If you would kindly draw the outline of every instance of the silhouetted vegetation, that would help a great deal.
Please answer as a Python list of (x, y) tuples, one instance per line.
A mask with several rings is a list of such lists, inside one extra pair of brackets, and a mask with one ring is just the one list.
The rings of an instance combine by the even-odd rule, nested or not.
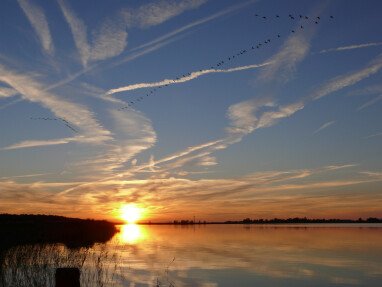
[(0, 249), (19, 245), (43, 243), (61, 243), (71, 248), (78, 247), (90, 247), (97, 242), (107, 242), (117, 231), (116, 227), (112, 223), (102, 220), (98, 220), (70, 218), (60, 216), (44, 215), (22, 215), (0, 214)]
[[(80, 219), (46, 215), (20, 215), (0, 214), (0, 286), (53, 286), (54, 269), (63, 266), (69, 266), (81, 269), (86, 260), (95, 271), (89, 270), (82, 275), (82, 282), (90, 282), (86, 286), (102, 286), (102, 284), (94, 285), (94, 282), (109, 280), (109, 274), (103, 274), (105, 268), (99, 265), (108, 256), (104, 251), (89, 253), (90, 248), (96, 243), (105, 243), (110, 240), (117, 231), (115, 225), (109, 222), (101, 220)], [(67, 249), (62, 249), (62, 245), (66, 245)]]

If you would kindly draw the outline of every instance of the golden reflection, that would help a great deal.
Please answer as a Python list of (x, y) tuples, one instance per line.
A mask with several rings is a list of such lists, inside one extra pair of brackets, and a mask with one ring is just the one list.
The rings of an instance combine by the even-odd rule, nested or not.
[(119, 239), (120, 239), (122, 243), (134, 244), (138, 243), (146, 238), (146, 233), (143, 227), (136, 224), (126, 224), (121, 226), (119, 235)]

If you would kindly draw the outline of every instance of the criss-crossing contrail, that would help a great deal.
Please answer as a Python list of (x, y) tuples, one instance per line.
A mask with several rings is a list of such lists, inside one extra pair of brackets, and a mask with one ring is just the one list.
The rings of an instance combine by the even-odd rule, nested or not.
[(352, 45), (339, 47), (335, 48), (325, 49), (320, 51), (319, 53), (322, 54), (322, 53), (335, 52), (340, 51), (357, 49), (370, 47), (375, 46), (381, 46), (382, 44), (382, 42), (375, 42), (371, 43), (368, 43)]
[[(243, 70), (257, 68), (271, 64), (273, 62), (268, 62), (261, 64), (250, 65), (227, 69), (221, 69), (223, 66), (236, 60), (241, 56), (251, 52), (257, 51), (263, 47), (268, 46), (271, 41), (279, 39), (282, 37), (280, 33), (277, 34), (257, 43), (252, 43), (252, 46), (248, 47), (233, 54), (220, 61), (216, 64), (209, 65), (208, 68), (204, 68), (194, 72), (187, 72), (172, 79), (167, 79), (157, 82), (148, 82), (133, 84), (108, 90), (105, 94), (105, 96), (111, 95), (122, 92), (140, 89), (151, 88), (146, 94), (130, 99), (126, 106), (119, 108), (119, 110), (123, 110), (133, 106), (149, 97), (153, 96), (162, 89), (170, 85), (187, 82), (206, 74), (213, 73), (228, 73)], [(310, 23), (320, 24), (321, 20), (321, 16), (309, 17), (305, 15), (295, 15), (289, 14), (287, 18), (293, 21), (299, 18), (300, 22), (290, 33), (295, 33), (299, 30), (304, 30), (306, 25)], [(278, 19), (285, 17), (282, 15), (276, 14), (273, 16), (267, 16), (256, 14), (254, 15), (262, 21), (267, 22), (272, 19)], [(334, 16), (329, 15), (328, 19), (333, 20)], [(306, 21), (303, 24), (302, 21)]]
[(215, 73), (228, 73), (245, 70), (259, 68), (271, 64), (271, 62), (268, 62), (260, 64), (255, 64), (243, 66), (227, 69), (209, 69), (201, 70), (187, 74), (185, 77), (173, 79), (165, 79), (161, 81), (157, 82), (145, 83), (139, 83), (126, 86), (114, 89), (107, 91), (106, 95), (110, 95), (122, 92), (146, 88), (166, 86), (179, 83), (183, 83), (194, 79), (206, 74)]

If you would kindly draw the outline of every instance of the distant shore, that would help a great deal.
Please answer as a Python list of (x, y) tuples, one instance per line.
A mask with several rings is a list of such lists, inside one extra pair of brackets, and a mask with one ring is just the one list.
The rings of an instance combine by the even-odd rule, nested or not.
[(303, 218), (293, 218), (281, 219), (277, 218), (271, 219), (252, 219), (248, 218), (238, 221), (234, 221), (230, 220), (226, 221), (203, 221), (183, 220), (176, 220), (169, 222), (153, 222), (149, 221), (143, 222), (139, 222), (139, 224), (144, 225), (196, 225), (219, 224), (253, 224), (257, 225), (272, 224), (340, 224), (338, 223), (345, 224), (363, 224), (378, 223), (382, 223), (382, 218), (368, 217), (370, 218), (364, 219), (360, 218), (356, 220), (352, 219), (310, 219), (305, 217)]

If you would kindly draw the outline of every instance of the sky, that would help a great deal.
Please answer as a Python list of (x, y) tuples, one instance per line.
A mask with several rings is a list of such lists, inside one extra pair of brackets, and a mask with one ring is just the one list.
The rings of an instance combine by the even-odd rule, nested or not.
[(282, 1), (175, 0), (141, 1), (7, 0), (0, 3), (0, 213), (44, 213), (86, 218), (116, 218), (122, 205), (135, 204), (143, 209), (147, 220), (162, 221), (194, 218), (201, 220), (237, 220), (245, 218), (327, 217), (350, 218), (382, 216), (382, 74), (381, 1), (304, 1), (300, 0)]

